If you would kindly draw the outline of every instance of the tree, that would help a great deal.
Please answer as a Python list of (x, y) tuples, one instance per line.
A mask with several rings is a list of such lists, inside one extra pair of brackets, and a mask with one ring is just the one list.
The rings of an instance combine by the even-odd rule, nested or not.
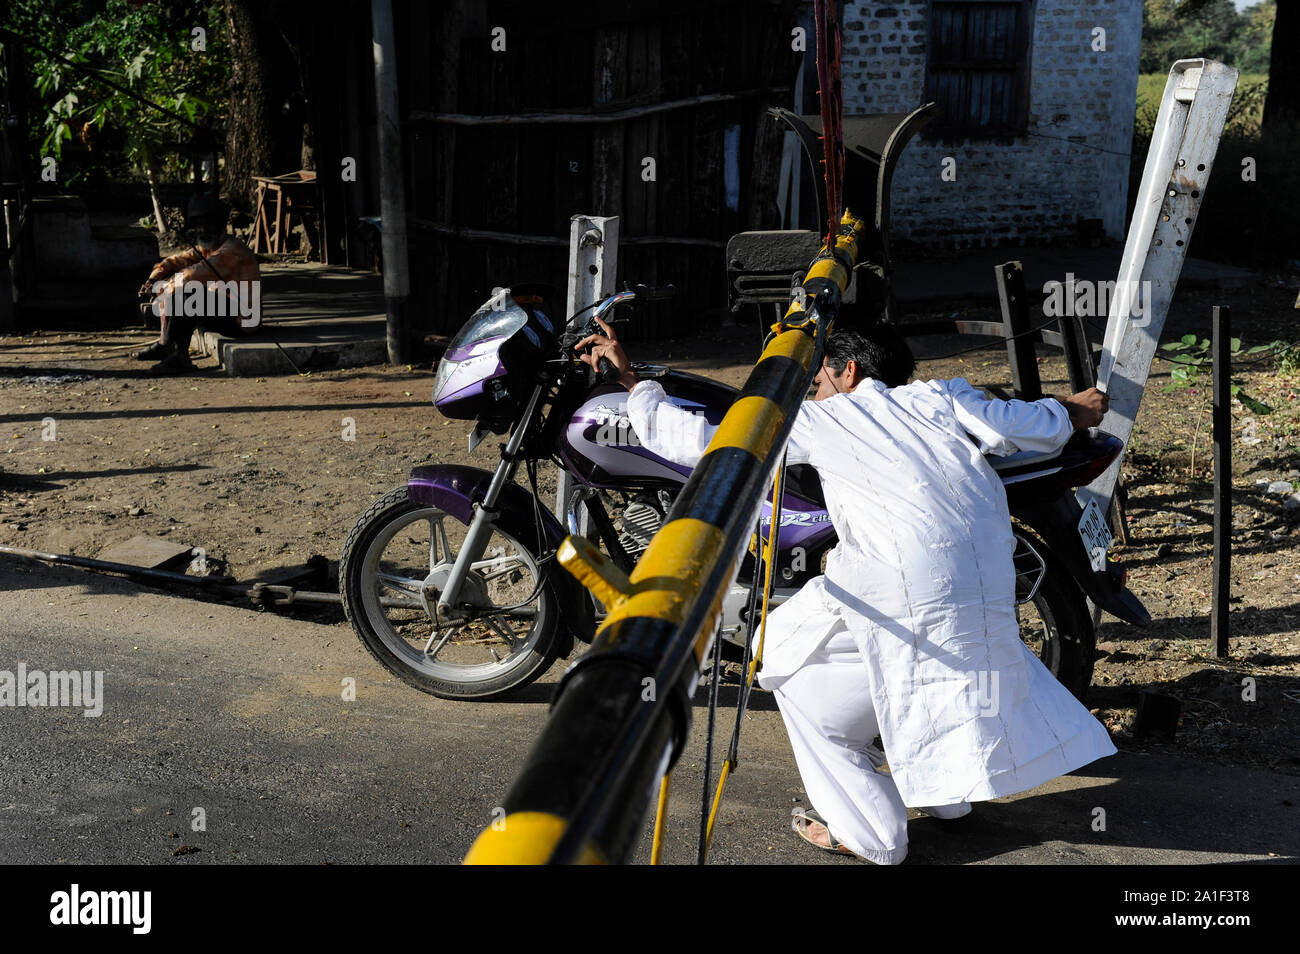
[(1300, 77), (1289, 60), (1300, 48), (1300, 0), (1278, 0), (1272, 38), (1269, 74), (1269, 88), (1264, 108), (1262, 124), (1265, 135), (1300, 121)]
[(90, 149), (97, 140), (118, 146), (127, 163), (148, 181), (158, 230), (166, 229), (157, 188), (165, 170), (178, 171), (188, 162), (187, 147), (203, 136), (203, 128), (221, 122), (220, 90), (225, 78), (224, 49), (214, 3), (184, 8), (161, 4), (136, 5), (125, 0), (110, 0), (98, 5), (72, 1), (15, 0), (6, 11), (4, 24), (15, 31), (28, 49), (34, 83), (44, 108), (42, 154), (60, 160), (73, 136)]
[(1266, 0), (1242, 11), (1244, 23), (1237, 39), (1237, 51), (1234, 55), (1233, 64), (1243, 73), (1268, 73), (1270, 56), (1270, 43), (1273, 32), (1276, 7), (1274, 0)]
[(1139, 71), (1146, 73), (1164, 73), (1178, 58), (1207, 57), (1233, 64), (1239, 34), (1246, 21), (1236, 10), (1231, 0), (1146, 0), (1143, 11), (1144, 22)]
[(251, 176), (279, 174), (299, 168), (303, 163), (304, 138), (311, 139), (303, 108), (305, 94), (298, 64), (301, 58), (299, 26), (305, 16), (303, 7), (264, 0), (225, 0), (226, 29), (231, 49), (228, 121), (225, 144), (225, 197), (232, 205), (251, 211), (257, 194)]

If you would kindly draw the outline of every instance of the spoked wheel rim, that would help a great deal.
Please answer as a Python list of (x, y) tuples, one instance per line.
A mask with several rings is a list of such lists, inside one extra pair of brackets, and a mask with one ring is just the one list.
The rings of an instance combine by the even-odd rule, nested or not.
[(1061, 643), (1058, 625), (1049, 602), (1041, 591), (1031, 600), (1017, 605), (1016, 609), (1021, 639), (1052, 674), (1059, 677), (1061, 661)]
[(514, 538), (495, 527), (481, 558), (475, 562), (458, 599), (472, 604), (481, 612), (466, 623), (435, 626), (433, 612), (456, 555), (466, 526), (450, 515), (434, 507), (422, 507), (403, 513), (382, 528), (368, 548), (361, 568), (361, 605), (376, 635), (386, 648), (412, 670), (437, 680), (466, 684), (488, 682), (516, 667), (528, 665), (547, 622), (545, 601), (540, 599), (541, 571), (534, 556)]

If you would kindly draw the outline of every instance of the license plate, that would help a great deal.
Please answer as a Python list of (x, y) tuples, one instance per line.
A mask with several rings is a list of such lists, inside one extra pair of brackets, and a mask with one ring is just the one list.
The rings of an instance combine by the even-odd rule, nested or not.
[(1091, 500), (1086, 506), (1078, 526), (1078, 531), (1090, 558), (1093, 571), (1101, 571), (1105, 568), (1106, 555), (1112, 540), (1112, 535), (1104, 516), (1095, 500)]

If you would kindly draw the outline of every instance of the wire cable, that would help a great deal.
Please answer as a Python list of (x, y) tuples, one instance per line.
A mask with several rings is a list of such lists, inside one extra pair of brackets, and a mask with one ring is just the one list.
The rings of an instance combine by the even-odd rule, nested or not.
[[(1003, 346), (1008, 341), (1014, 340), (1037, 333), (1058, 323), (1056, 318), (1016, 334), (998, 337), (995, 340), (937, 355), (928, 355), (918, 359), (927, 361), (936, 360), (941, 360), (981, 350), (986, 350)], [(906, 325), (899, 325), (899, 330), (905, 333)]]
[(1112, 150), (1085, 142), (1080, 142), (1073, 139), (1036, 132), (1027, 132), (1023, 134), (1029, 137), (1048, 139), (1063, 142), (1104, 153), (1123, 157), (1129, 159), (1132, 155), (1131, 151)]

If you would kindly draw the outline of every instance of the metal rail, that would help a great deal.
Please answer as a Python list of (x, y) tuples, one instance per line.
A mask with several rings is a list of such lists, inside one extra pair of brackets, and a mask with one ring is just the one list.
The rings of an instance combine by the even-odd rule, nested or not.
[(609, 611), (590, 651), (571, 667), (559, 686), (551, 717), (504, 801), (504, 814), (479, 836), (465, 861), (472, 864), (625, 862), (630, 857), (658, 781), (675, 761), (690, 730), (692, 697), (703, 654), (718, 623), (723, 593), (733, 580), (798, 409), (821, 362), (825, 343), (856, 260), (864, 222), (845, 212), (832, 250), (824, 246), (811, 264), (803, 284), (661, 528), (629, 577), (586, 539), (570, 536), (561, 547), (559, 560), (600, 598)]

